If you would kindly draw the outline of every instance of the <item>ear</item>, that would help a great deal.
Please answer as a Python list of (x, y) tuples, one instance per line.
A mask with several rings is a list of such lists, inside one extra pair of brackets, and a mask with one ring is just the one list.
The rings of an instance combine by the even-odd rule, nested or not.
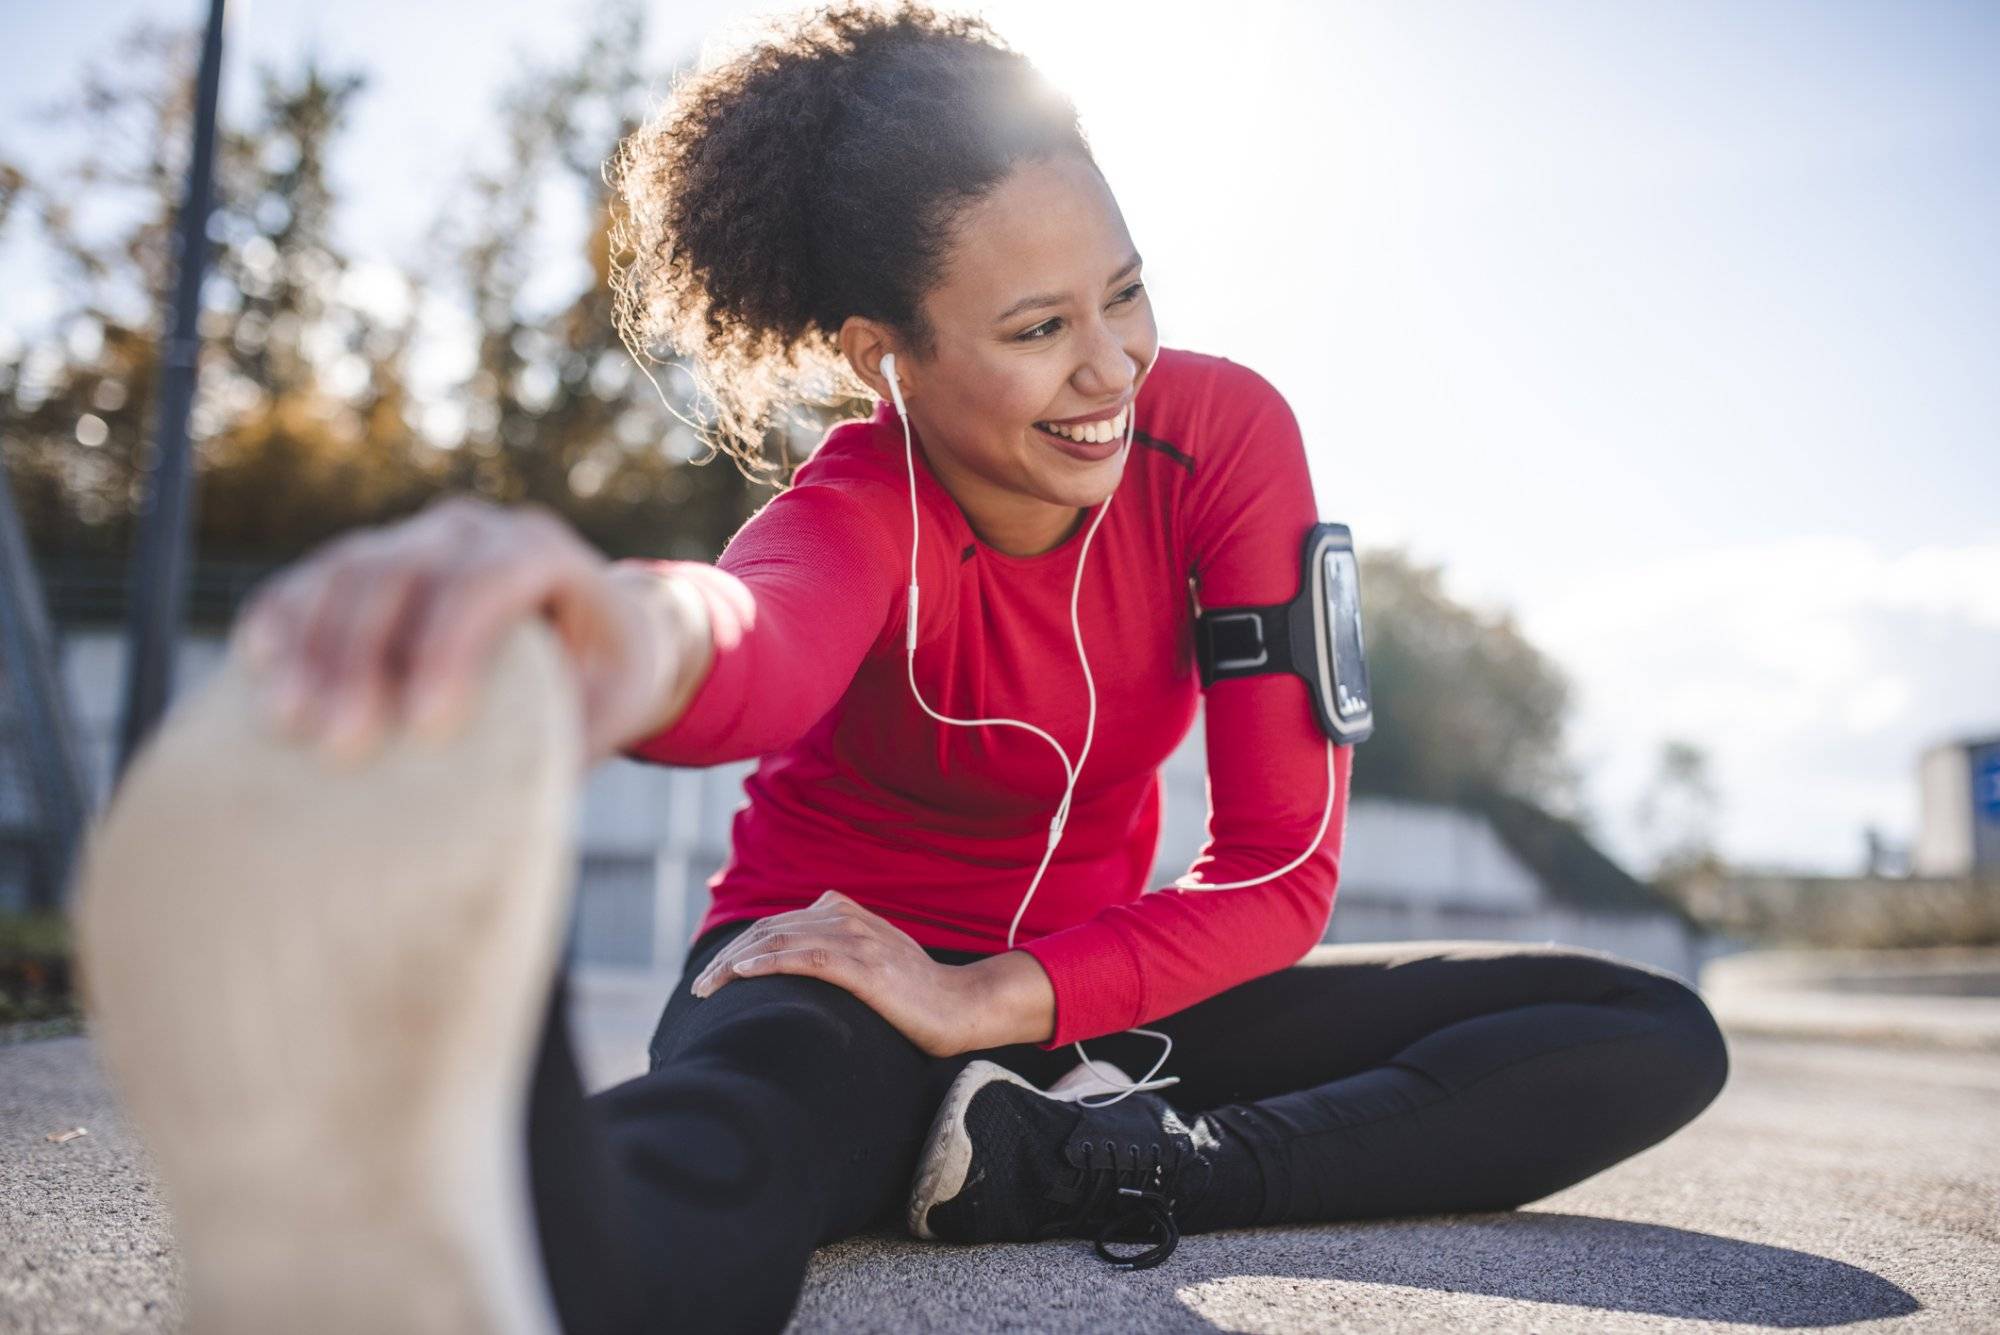
[(887, 401), (892, 399), (887, 379), (881, 372), (881, 361), (885, 354), (895, 353), (898, 384), (906, 402), (915, 397), (915, 379), (909, 354), (887, 325), (866, 317), (850, 316), (844, 321), (836, 340), (843, 355), (853, 371), (879, 399)]

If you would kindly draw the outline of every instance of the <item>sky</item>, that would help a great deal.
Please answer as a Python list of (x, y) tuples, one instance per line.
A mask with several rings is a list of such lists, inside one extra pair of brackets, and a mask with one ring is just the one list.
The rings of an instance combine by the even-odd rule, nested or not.
[[(1633, 811), (1665, 739), (1693, 741), (1710, 756), (1723, 854), (1739, 864), (1841, 873), (1859, 867), (1865, 825), (1904, 841), (1916, 832), (1918, 756), (1942, 741), (2000, 734), (2000, 246), (2000, 5), (1972, 3), (1735, 2), (1211, 3), (1007, 0), (978, 7), (1071, 94), (1141, 252), (1164, 341), (1253, 366), (1285, 393), (1305, 429), (1321, 517), (1350, 524), (1360, 547), (1396, 545), (1445, 568), (1452, 595), (1489, 612), (1507, 611), (1574, 682), (1570, 743), (1599, 832), (1614, 855), (1646, 862)], [(579, 3), (258, 0), (233, 7), (225, 107), (247, 105), (252, 61), (294, 62), (308, 48), (371, 74), (337, 171), (350, 255), (412, 263), (444, 182), (477, 154), (490, 92), (522, 66), (574, 41), (588, 8)], [(0, 153), (55, 152), (29, 117), (135, 16), (191, 21), (199, 0), (14, 1), (0, 48)], [(651, 11), (648, 56), (662, 69), (752, 15), (792, 7), (683, 0)], [(18, 242), (0, 247), (0, 334), (36, 319), (36, 259)], [(575, 238), (552, 226), (540, 281), (551, 304), (582, 281)]]

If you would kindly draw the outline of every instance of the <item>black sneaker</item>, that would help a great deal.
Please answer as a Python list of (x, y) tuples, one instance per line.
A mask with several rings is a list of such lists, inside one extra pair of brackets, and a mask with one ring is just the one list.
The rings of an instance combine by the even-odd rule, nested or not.
[[(908, 1209), (908, 1228), (918, 1238), (959, 1242), (1026, 1241), (1062, 1236), (1093, 1238), (1097, 1254), (1117, 1269), (1144, 1269), (1164, 1262), (1174, 1251), (1187, 1210), (1198, 1205), (1211, 1179), (1221, 1140), (1209, 1118), (1186, 1121), (1158, 1095), (1137, 1092), (1100, 1108), (1037, 1089), (1012, 1071), (989, 1061), (975, 1059), (957, 1077), (941, 1104), (919, 1165)], [(1107, 1250), (1110, 1242), (1152, 1242), (1150, 1249), (1128, 1258)]]

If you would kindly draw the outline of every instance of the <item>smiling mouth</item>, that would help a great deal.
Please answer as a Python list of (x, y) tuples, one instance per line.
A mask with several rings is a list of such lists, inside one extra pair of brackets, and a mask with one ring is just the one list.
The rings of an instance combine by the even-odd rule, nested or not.
[(1046, 422), (1034, 422), (1036, 429), (1079, 443), (1107, 443), (1124, 435), (1130, 409), (1129, 405), (1117, 413), (1114, 417), (1093, 423), (1061, 424)]

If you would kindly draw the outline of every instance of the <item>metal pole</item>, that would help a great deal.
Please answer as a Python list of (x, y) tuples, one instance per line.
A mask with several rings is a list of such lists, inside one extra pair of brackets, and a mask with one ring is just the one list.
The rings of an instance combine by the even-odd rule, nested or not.
[(212, 205), (212, 170), (220, 76), (225, 0), (211, 0), (199, 76), (192, 156), (178, 229), (177, 278), (171, 322), (161, 358), (153, 474), (139, 521), (132, 568), (126, 687), (115, 772), (119, 778), (165, 711), (172, 684), (175, 651), (183, 613), (194, 494), (187, 423), (197, 383), (199, 299), (207, 255), (207, 227)]
[(0, 667), (13, 688), (30, 767), (37, 819), (31, 822), (42, 857), (29, 887), (30, 908), (59, 908), (77, 843), (86, 822), (90, 799), (88, 780), (63, 677), (58, 669), (56, 647), (30, 548), (18, 516), (5, 470), (0, 468)]

